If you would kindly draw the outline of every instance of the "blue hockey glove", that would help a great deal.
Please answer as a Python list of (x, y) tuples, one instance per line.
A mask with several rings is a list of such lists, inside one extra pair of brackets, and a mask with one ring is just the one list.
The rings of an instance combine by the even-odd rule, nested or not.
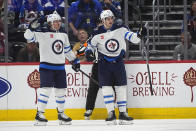
[(75, 60), (71, 62), (72, 66), (72, 69), (76, 72), (78, 72), (80, 69), (80, 61), (77, 57)]
[(95, 60), (96, 59), (95, 56), (91, 50), (87, 50), (85, 53), (86, 58), (88, 62), (91, 62)]
[(147, 35), (147, 31), (146, 27), (143, 26), (139, 28), (141, 29), (138, 30), (138, 37), (141, 38), (145, 37)]

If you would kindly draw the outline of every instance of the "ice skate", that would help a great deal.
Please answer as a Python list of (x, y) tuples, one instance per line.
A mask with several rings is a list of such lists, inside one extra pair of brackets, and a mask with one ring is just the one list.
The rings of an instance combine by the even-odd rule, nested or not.
[(72, 119), (65, 114), (63, 113), (65, 112), (58, 112), (58, 115), (59, 125), (71, 125), (71, 123)]
[(109, 125), (117, 125), (115, 113), (115, 111), (111, 111), (110, 113), (109, 111), (108, 118), (105, 119), (107, 120), (105, 120), (108, 126)]
[(43, 114), (45, 112), (40, 112), (38, 111), (35, 118), (35, 124), (33, 125), (38, 126), (46, 126), (48, 121)]
[(90, 120), (90, 116), (92, 115), (92, 110), (87, 110), (84, 114), (85, 120)]
[(133, 124), (133, 118), (128, 116), (128, 113), (124, 112), (119, 112), (119, 125), (126, 125)]

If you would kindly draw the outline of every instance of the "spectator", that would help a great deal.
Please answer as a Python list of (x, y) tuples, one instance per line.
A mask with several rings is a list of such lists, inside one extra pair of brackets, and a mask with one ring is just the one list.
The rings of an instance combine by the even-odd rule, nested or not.
[[(188, 29), (190, 29), (190, 27), (193, 23), (193, 18), (196, 17), (196, 1), (193, 1), (191, 4), (190, 14), (187, 15), (187, 19)], [(181, 32), (184, 32), (184, 21), (182, 24), (182, 28)]]
[(196, 36), (195, 38), (196, 34), (196, 16), (195, 16), (190, 24), (189, 26), (188, 24), (188, 29), (192, 37), (192, 38), (191, 42), (195, 44), (196, 44)]
[(129, 11), (129, 19), (130, 21), (134, 21), (134, 22), (138, 20), (139, 20), (139, 18), (141, 14), (139, 13), (141, 13), (140, 9), (138, 5), (140, 4), (139, 1), (135, 0), (130, 0), (128, 5), (130, 10)]
[(27, 41), (27, 43), (25, 47), (20, 50), (17, 57), (17, 61), (20, 62), (38, 62), (39, 60), (39, 49), (37, 48), (35, 43), (30, 41)]
[(9, 11), (13, 11), (17, 13), (21, 12), (20, 11), (21, 5), (22, 7), (23, 0), (8, 0), (8, 9)]
[(5, 46), (4, 39), (5, 41), (4, 34), (3, 32), (2, 32), (0, 32), (0, 56), (4, 56)]
[(21, 5), (22, 7), (23, 0), (8, 0), (8, 11), (10, 12), (14, 12), (14, 17), (15, 15), (14, 21), (14, 25), (17, 27), (19, 24), (19, 16)]
[(0, 32), (4, 32), (4, 27), (3, 20), (4, 19), (0, 18)]
[(115, 17), (120, 18), (122, 18), (122, 14), (120, 2), (112, 0), (104, 0), (101, 2), (103, 10), (110, 10), (114, 13)]
[(44, 14), (47, 15), (48, 15), (54, 12), (55, 11), (57, 11), (60, 16), (63, 17), (64, 17), (64, 6), (65, 8), (64, 0), (42, 0), (42, 5), (44, 9)]
[(38, 0), (24, 0), (23, 4), (20, 10), (20, 14), (19, 16), (21, 25), (22, 24), (30, 24), (28, 23), (32, 21), (31, 17), (37, 18), (35, 17), (42, 16), (40, 17), (44, 18), (43, 8), (38, 2)]
[[(5, 41), (4, 32), (4, 28), (3, 24), (4, 26), (2, 18), (0, 18), (0, 56), (4, 56), (5, 46), (4, 39)], [(2, 6), (3, 5), (3, 1), (0, 1), (0, 5)]]
[(99, 21), (99, 16), (102, 10), (101, 3), (97, 0), (79, 0), (77, 1), (72, 3), (71, 6), (68, 11), (68, 21), (70, 26), (72, 30), (74, 35), (77, 36), (78, 34), (78, 30), (79, 28), (83, 28), (87, 30), (87, 32), (91, 32), (93, 29), (93, 28), (97, 27), (98, 19)]
[(103, 10), (111, 10), (114, 14), (115, 18), (116, 16), (115, 23), (117, 23), (118, 25), (122, 25), (123, 24), (122, 15), (121, 6), (120, 2), (112, 0), (104, 0), (101, 2)]
[[(181, 40), (182, 44), (176, 46), (174, 50), (174, 54), (173, 56), (174, 60), (184, 60), (184, 52), (185, 48), (184, 43), (184, 33), (182, 33), (181, 36)], [(187, 59), (190, 60), (196, 60), (196, 45), (192, 44), (191, 41), (191, 35), (188, 31), (187, 35), (188, 39), (188, 43), (187, 43), (188, 45), (188, 47), (187, 56), (188, 54)]]
[[(76, 42), (73, 47), (73, 51), (76, 55), (77, 54), (77, 50), (81, 49), (79, 48), (82, 47), (85, 42), (86, 42), (88, 38), (88, 34), (86, 30), (84, 29), (78, 29), (78, 37), (77, 35), (79, 42)], [(87, 61), (86, 60), (85, 56), (80, 56), (79, 58), (81, 62), (83, 61)]]
[(43, 6), (49, 1), (47, 0), (38, 0), (38, 3)]
[(189, 20), (192, 20), (193, 17), (196, 16), (196, 1), (193, 1), (191, 4), (191, 8), (190, 13)]

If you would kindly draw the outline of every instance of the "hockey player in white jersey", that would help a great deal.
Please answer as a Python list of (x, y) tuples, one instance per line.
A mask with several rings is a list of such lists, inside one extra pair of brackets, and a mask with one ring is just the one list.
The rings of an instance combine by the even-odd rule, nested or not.
[(29, 29), (27, 29), (24, 35), (25, 38), (31, 41), (36, 41), (39, 43), (40, 59), (40, 64), (39, 68), (40, 74), (40, 78), (41, 84), (38, 93), (37, 113), (35, 117), (36, 122), (35, 125), (45, 125), (49, 121), (45, 118), (44, 113), (45, 109), (52, 90), (52, 87), (54, 87), (55, 97), (57, 106), (57, 110), (59, 123), (61, 125), (67, 124), (71, 124), (72, 119), (69, 117), (64, 113), (65, 95), (65, 89), (67, 86), (66, 80), (65, 63), (65, 56), (72, 64), (72, 68), (77, 72), (80, 68), (80, 63), (71, 49), (67, 34), (64, 31), (61, 27), (61, 17), (56, 13), (52, 13), (54, 14), (50, 14), (47, 18), (48, 27), (47, 28), (35, 29), (33, 28), (36, 22), (30, 24)]
[(140, 40), (141, 35), (145, 35), (146, 33), (146, 28), (144, 28), (144, 27), (140, 29), (140, 33), (135, 33), (131, 31), (126, 27), (122, 25), (118, 25), (114, 24), (114, 18), (115, 20), (113, 13), (109, 10), (105, 10), (101, 13), (100, 17), (103, 23), (103, 26), (99, 26), (98, 30), (94, 31), (91, 39), (88, 44), (88, 46), (85, 52), (86, 58), (90, 61), (94, 60), (93, 50), (98, 48), (98, 62), (99, 86), (102, 87), (102, 93), (104, 98), (104, 102), (106, 106), (108, 112), (108, 116), (105, 121), (109, 124), (117, 124), (116, 119), (115, 111), (114, 110), (115, 106), (114, 101), (114, 93), (112, 88), (113, 84), (115, 87), (116, 95), (116, 99), (119, 111), (119, 124), (128, 124), (132, 123), (133, 118), (128, 116), (128, 113), (126, 112), (127, 106), (127, 81), (125, 67), (123, 60), (123, 56), (125, 55), (126, 48), (126, 44), (125, 39), (126, 39), (133, 43), (140, 43), (141, 39)]

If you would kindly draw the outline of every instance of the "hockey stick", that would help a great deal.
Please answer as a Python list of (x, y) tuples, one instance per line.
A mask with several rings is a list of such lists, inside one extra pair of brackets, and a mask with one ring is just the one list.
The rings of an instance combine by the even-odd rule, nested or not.
[[(149, 80), (150, 88), (151, 95), (153, 95), (153, 90), (151, 78), (151, 74), (149, 64), (149, 54), (147, 52), (147, 47), (145, 43), (144, 44), (143, 36), (141, 39), (141, 44), (143, 44), (143, 51), (145, 55), (145, 59), (147, 67), (148, 75)], [(139, 11), (140, 17), (140, 26), (142, 29), (142, 22), (141, 15), (141, 11)], [(147, 26), (147, 22), (146, 21), (145, 28)]]
[(96, 84), (99, 85), (98, 81), (97, 81), (91, 77), (83, 71), (80, 69), (79, 70), (79, 71), (91, 80)]
[(149, 56), (147, 52), (146, 45), (143, 46), (143, 51), (145, 55), (147, 68), (149, 80), (150, 88), (151, 95), (153, 95), (153, 91), (151, 78), (151, 74), (149, 64)]

